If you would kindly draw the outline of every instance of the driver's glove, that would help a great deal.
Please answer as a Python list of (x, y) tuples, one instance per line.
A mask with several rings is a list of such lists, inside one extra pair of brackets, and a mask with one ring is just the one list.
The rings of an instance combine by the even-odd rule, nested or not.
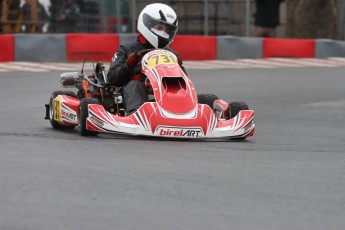
[(149, 52), (153, 50), (151, 49), (147, 49), (134, 53), (132, 53), (127, 60), (126, 64), (129, 69), (134, 69), (135, 67), (141, 60), (144, 55)]

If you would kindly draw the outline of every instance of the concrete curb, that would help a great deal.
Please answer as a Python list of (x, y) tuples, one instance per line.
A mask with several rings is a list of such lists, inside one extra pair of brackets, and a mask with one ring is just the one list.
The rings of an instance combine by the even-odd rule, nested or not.
[(66, 61), (66, 38), (65, 34), (39, 34), (31, 35), (19, 34), (15, 34), (15, 61), (28, 61), (49, 62)]
[(263, 38), (247, 37), (224, 36), (217, 36), (217, 59), (220, 60), (243, 59), (261, 58), (263, 55)]
[(328, 39), (318, 39), (316, 40), (315, 57), (318, 58), (337, 57), (345, 57), (345, 41), (339, 41)]

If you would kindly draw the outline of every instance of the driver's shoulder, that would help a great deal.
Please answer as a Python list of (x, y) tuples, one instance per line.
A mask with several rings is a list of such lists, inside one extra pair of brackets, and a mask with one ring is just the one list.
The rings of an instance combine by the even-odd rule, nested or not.
[(139, 52), (140, 51), (146, 49), (144, 45), (139, 42), (133, 42), (131, 43), (126, 43), (123, 45), (126, 50), (128, 54), (133, 53)]

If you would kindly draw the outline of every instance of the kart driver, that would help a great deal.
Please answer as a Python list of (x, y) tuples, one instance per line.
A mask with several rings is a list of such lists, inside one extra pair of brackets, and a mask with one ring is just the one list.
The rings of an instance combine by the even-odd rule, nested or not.
[(159, 3), (154, 3), (146, 6), (141, 12), (139, 16), (137, 26), (138, 34), (136, 42), (124, 44), (119, 47), (112, 59), (107, 76), (108, 82), (112, 85), (119, 87), (124, 86), (123, 96), (125, 108), (128, 113), (132, 113), (141, 106), (144, 102), (148, 101), (148, 97), (147, 88), (141, 76), (141, 58), (148, 52), (154, 49), (165, 49), (174, 52), (178, 58), (181, 68), (185, 71), (182, 62), (177, 54), (167, 46), (173, 41), (177, 31), (178, 22), (176, 13), (170, 6)]

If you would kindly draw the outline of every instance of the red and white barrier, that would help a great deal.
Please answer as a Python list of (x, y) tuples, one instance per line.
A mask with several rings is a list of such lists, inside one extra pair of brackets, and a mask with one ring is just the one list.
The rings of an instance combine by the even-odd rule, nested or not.
[(6, 35), (0, 35), (0, 62), (11, 61), (15, 61), (15, 50), (14, 39), (14, 35), (10, 35), (4, 34)]
[[(171, 46), (176, 52), (178, 52), (183, 60), (224, 60), (254, 58), (268, 58), (273, 57), (294, 58), (345, 57), (345, 41), (339, 41), (320, 39), (293, 39), (271, 38), (238, 37), (232, 36), (207, 36), (177, 35)], [(120, 43), (131, 40), (135, 40), (135, 34), (46, 34), (37, 35), (31, 34), (2, 34), (0, 37), (0, 62), (21, 61), (58, 61), (62, 62), (79, 61), (89, 58), (95, 61), (101, 61), (108, 62), (114, 54)]]

